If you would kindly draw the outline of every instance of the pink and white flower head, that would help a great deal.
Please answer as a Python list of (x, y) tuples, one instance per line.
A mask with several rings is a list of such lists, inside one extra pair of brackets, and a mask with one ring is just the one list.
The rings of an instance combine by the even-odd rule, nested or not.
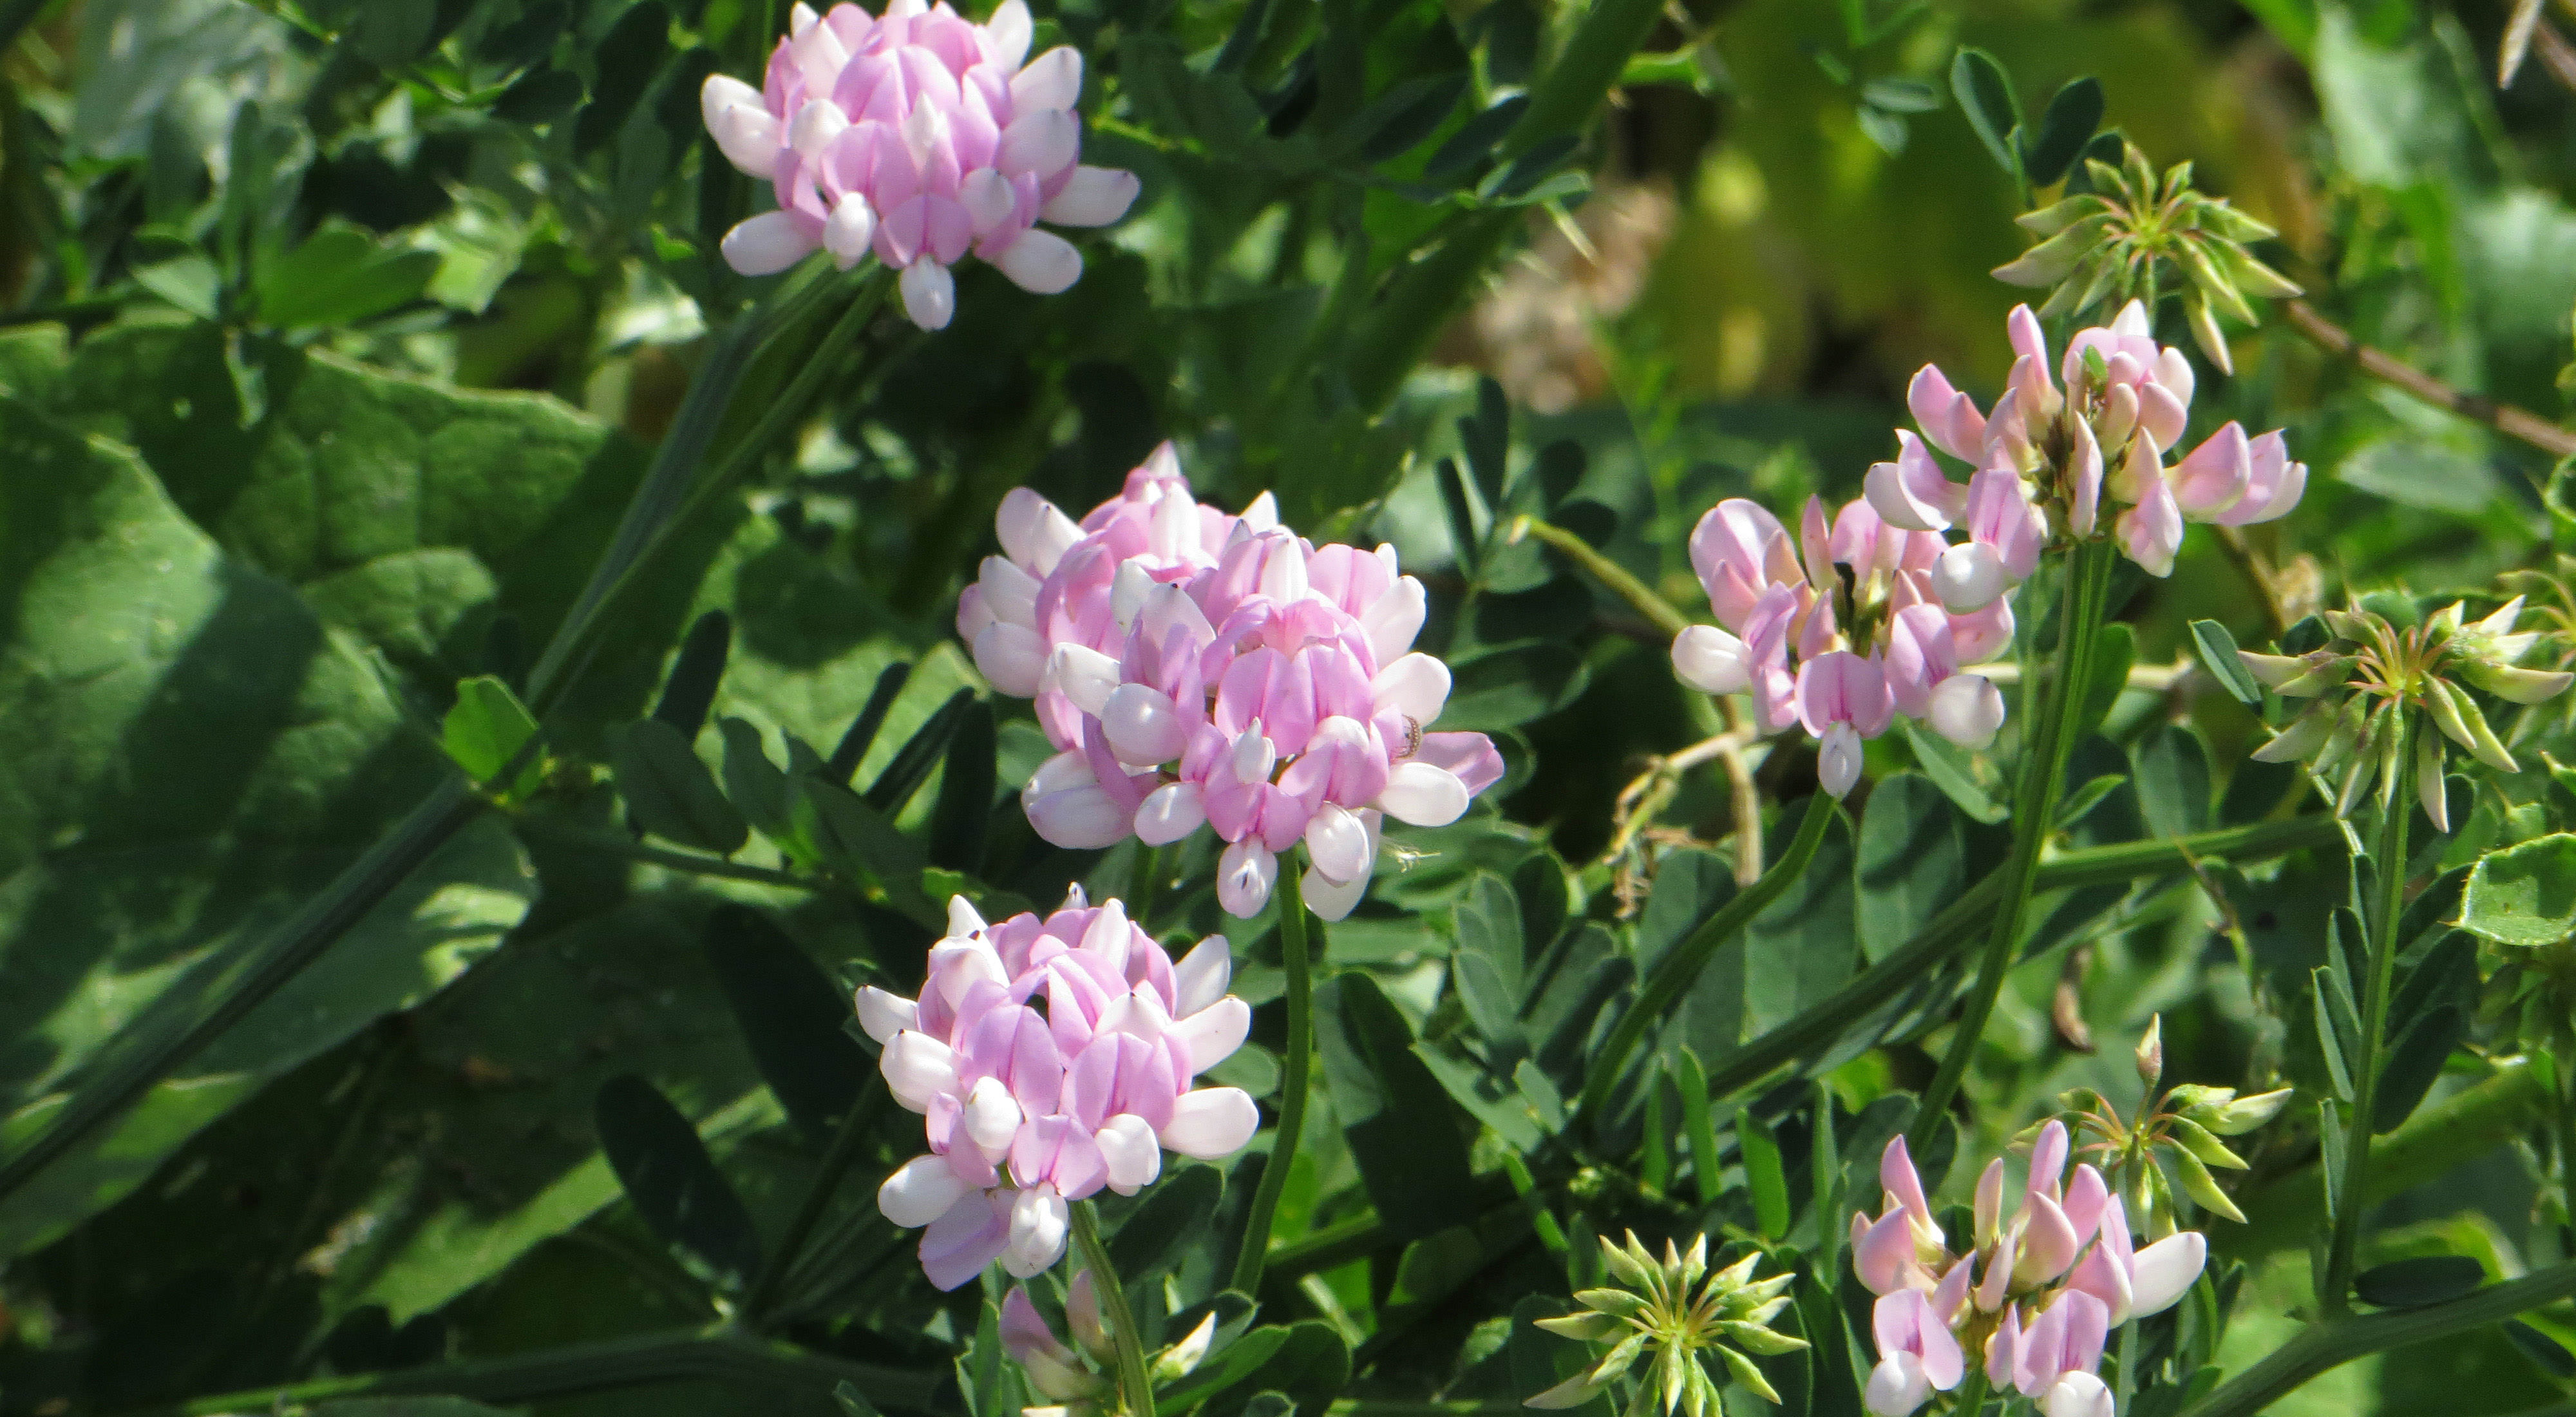
[(1035, 225), (1103, 226), (1121, 219), (1139, 191), (1134, 174), (1079, 164), (1081, 55), (1065, 46), (1028, 59), (1034, 25), (1023, 0), (1004, 0), (984, 24), (963, 19), (944, 1), (892, 0), (881, 17), (845, 2), (820, 15), (801, 2), (791, 12), (789, 33), (772, 52), (761, 89), (719, 74), (702, 86), (702, 112), (715, 145), (741, 172), (772, 181), (778, 207), (734, 226), (721, 243), (727, 262), (746, 276), (775, 273), (824, 248), (845, 271), (869, 254), (897, 272), (906, 313), (922, 329), (944, 328), (955, 310), (952, 267), (972, 253), (1032, 293), (1057, 294), (1080, 278), (1082, 257), (1069, 242)]
[[(2069, 1137), (2063, 1125), (2052, 1120), (2037, 1135), (2017, 1204), (2007, 1213), (2009, 1178), (2000, 1157), (1987, 1166), (1974, 1192), (1972, 1248), (1955, 1255), (1934, 1219), (1900, 1136), (1882, 1156), (1883, 1211), (1878, 1217), (1854, 1216), (1851, 1241), (1855, 1275), (1876, 1295), (1879, 1365), (1872, 1375), (1867, 1405), (1882, 1415), (1911, 1412), (1939, 1383), (1932, 1358), (1959, 1350), (1958, 1335), (1976, 1315), (1988, 1315), (1982, 1359), (1994, 1389), (2010, 1387), (2039, 1402), (2044, 1413), (2097, 1417), (2098, 1365), (2110, 1327), (2172, 1305), (2198, 1277), (2207, 1254), (2203, 1236), (2186, 1231), (2135, 1249), (2124, 1205), (2093, 1166), (2069, 1163)], [(1946, 1350), (1926, 1329), (1936, 1322), (1951, 1345)]]
[[(1309, 856), (1300, 895), (1322, 917), (1340, 920), (1358, 903), (1374, 870), (1385, 816), (1416, 826), (1447, 825), (1502, 774), (1501, 759), (1485, 734), (1429, 731), (1448, 700), (1450, 673), (1437, 658), (1409, 651), (1427, 607), (1420, 582), (1400, 573), (1392, 547), (1315, 546), (1280, 526), (1266, 494), (1238, 518), (1194, 503), (1167, 448), (1130, 478), (1125, 494), (1095, 510), (1044, 573), (1014, 557), (987, 559), (984, 580), (961, 602), (959, 624), (996, 687), (1037, 697), (1040, 718), (1059, 750), (1023, 788), (1023, 804), (1041, 837), (1064, 847), (1105, 848), (1132, 833), (1158, 847), (1209, 826), (1224, 843), (1216, 882), (1222, 907), (1247, 919), (1264, 908), (1277, 882), (1279, 854), (1302, 842)], [(1051, 548), (1073, 523), (1026, 499), (1004, 509), (1042, 528), (1031, 543)]]
[(1705, 513), (1691, 539), (1692, 561), (1721, 625), (1686, 627), (1671, 650), (1677, 678), (1704, 693), (1749, 693), (1756, 722), (1767, 733), (1800, 722), (1819, 743), (1819, 780), (1840, 798), (1861, 776), (1863, 741), (1884, 732), (1897, 715), (1920, 720), (1959, 743), (1982, 747), (2002, 724), (2003, 701), (1990, 682), (1960, 667), (2000, 650), (2013, 636), (2009, 592), (2036, 562), (2043, 527), (2013, 476), (2001, 475), (1959, 498), (1960, 509), (1992, 532), (1987, 540), (1951, 548), (1936, 531), (1896, 526), (1867, 500), (1854, 500), (1829, 519), (1822, 500), (1810, 497), (1795, 536), (1763, 507), (1730, 498)]
[[(2123, 551), (2153, 575), (2169, 575), (2187, 521), (2239, 526), (2279, 518), (2295, 506), (2304, 491), (2306, 468), (2289, 459), (2278, 431), (2252, 439), (2231, 422), (2171, 466), (2164, 460), (2184, 439), (2196, 376), (2181, 350), (2154, 342), (2146, 307), (2132, 300), (2109, 325), (2077, 332), (2053, 374), (2044, 334), (2027, 306), (2014, 309), (2007, 326), (2017, 358), (1995, 407), (1984, 414), (1933, 365), (1917, 372), (1907, 398), (1922, 437), (1900, 430), (1898, 458), (1873, 466), (1866, 485), (1869, 500), (1891, 524), (1934, 531), (1964, 529), (1969, 539), (1948, 553), (1960, 562), (1945, 572), (1943, 601), (1955, 610), (2002, 579), (2018, 579), (2006, 569), (2018, 555), (2025, 568), (2050, 533), (2086, 540), (2102, 532), (2106, 512)], [(1979, 506), (1979, 484), (1999, 475), (2024, 483), (2031, 519), (2013, 513), (1991, 496)], [(1968, 487), (1952, 482), (1932, 453), (1934, 448), (1976, 469)]]
[(927, 977), (917, 999), (866, 986), (855, 999), (861, 1024), (882, 1046), (880, 1069), (896, 1100), (924, 1117), (929, 1150), (890, 1174), (879, 1190), (880, 1210), (899, 1226), (926, 1228), (919, 1253), (926, 1273), (943, 1290), (962, 1286), (997, 1258), (1018, 1278), (1040, 1273), (1063, 1255), (1071, 1202), (1107, 1189), (1131, 1195), (1159, 1176), (1162, 1151), (1213, 1161), (1242, 1148), (1258, 1126), (1257, 1109), (1240, 1088), (1193, 1086), (1193, 1080), (1240, 1047), (1249, 1025), (1249, 1008), (1226, 992), (1231, 960), (1223, 936), (1209, 936), (1178, 963), (1129, 919), (1117, 899), (1091, 908), (1078, 887), (1052, 916), (1019, 915), (989, 927), (962, 897), (951, 900), (949, 930), (929, 951)]

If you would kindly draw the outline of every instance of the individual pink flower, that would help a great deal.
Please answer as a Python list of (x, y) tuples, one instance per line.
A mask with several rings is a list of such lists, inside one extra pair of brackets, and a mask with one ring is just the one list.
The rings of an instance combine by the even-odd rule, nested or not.
[[(1895, 714), (1924, 721), (1959, 742), (1983, 746), (2001, 724), (2003, 700), (1981, 677), (1959, 673), (1963, 658), (1991, 653), (2010, 641), (2012, 622), (2006, 594), (2035, 563), (2042, 528), (2012, 475), (2002, 474), (1972, 500), (1964, 489), (1954, 510), (1972, 516), (1981, 537), (1962, 549), (1948, 546), (1936, 532), (1902, 526), (1859, 499), (1829, 517), (1821, 499), (1809, 498), (1795, 535), (1759, 505), (1739, 499), (1724, 500), (1703, 516), (1691, 540), (1694, 565), (1723, 626), (1691, 626), (1678, 633), (1671, 650), (1676, 677), (1705, 693), (1749, 693), (1757, 726), (1767, 734), (1800, 722), (1819, 743), (1819, 779), (1837, 797), (1857, 783), (1864, 740), (1886, 730)], [(1953, 571), (1979, 581), (1966, 592), (1944, 583)]]
[[(1951, 1315), (1942, 1311), (1940, 1295), (1908, 1288), (1883, 1295), (1873, 1307), (1873, 1335), (1880, 1358), (1867, 1379), (1863, 1397), (1868, 1410), (1884, 1417), (1903, 1417), (1921, 1405), (1932, 1390), (1948, 1391), (1957, 1387), (1965, 1373), (1965, 1355), (1951, 1328)], [(1948, 1299), (1953, 1310), (1957, 1308), (1955, 1294)]]
[(1162, 1150), (1211, 1161), (1241, 1149), (1258, 1125), (1257, 1110), (1240, 1088), (1191, 1086), (1195, 1078), (1239, 1048), (1249, 1027), (1249, 1008), (1225, 992), (1231, 962), (1224, 937), (1210, 936), (1177, 964), (1112, 901), (1091, 908), (1077, 886), (1063, 908), (1044, 919), (1027, 913), (988, 927), (962, 896), (951, 901), (949, 933), (931, 947), (922, 992), (908, 999), (871, 985), (857, 992), (857, 1011), (864, 1029), (881, 1044), (880, 1069), (894, 1098), (923, 1117), (929, 1151), (897, 1168), (879, 1188), (879, 1209), (898, 1226), (926, 1228), (919, 1255), (927, 1275), (942, 1289), (958, 1288), (995, 1260), (1023, 1279), (1050, 1267), (1064, 1252), (1070, 1205), (1104, 1188), (1131, 1195), (1160, 1175)]
[[(1103, 848), (1133, 833), (1149, 845), (1173, 844), (1205, 825), (1226, 843), (1217, 866), (1219, 903), (1238, 917), (1259, 913), (1277, 883), (1279, 855), (1302, 843), (1310, 864), (1298, 887), (1307, 904), (1327, 919), (1343, 918), (1367, 890), (1386, 816), (1418, 827), (1447, 825), (1503, 773), (1500, 757), (1484, 734), (1431, 731), (1448, 700), (1450, 673), (1437, 658), (1409, 651), (1427, 610), (1420, 582), (1400, 573), (1392, 547), (1314, 546), (1279, 525), (1266, 493), (1239, 517), (1194, 502), (1167, 447), (1129, 479), (1125, 493), (1087, 516), (1044, 573), (1014, 555), (993, 563), (960, 606), (959, 623), (998, 688), (1035, 694), (1040, 720), (1060, 750), (1023, 788), (1023, 804), (1041, 837), (1064, 847)], [(1017, 512), (1043, 532), (1023, 539), (1053, 551), (1064, 530), (1023, 502)]]
[(955, 308), (951, 267), (972, 253), (1034, 293), (1058, 293), (1079, 278), (1083, 263), (1075, 247), (1035, 225), (1102, 226), (1121, 219), (1139, 191), (1133, 173), (1079, 165), (1081, 56), (1063, 46), (1028, 60), (1034, 25), (1022, 0), (1004, 0), (985, 24), (964, 20), (945, 3), (893, 0), (880, 18), (846, 2), (821, 15), (799, 2), (758, 90), (728, 76), (712, 75), (701, 89), (702, 113), (717, 147), (740, 171), (771, 180), (779, 206), (734, 226), (721, 243), (727, 263), (748, 276), (774, 273), (823, 248), (846, 270), (869, 254), (897, 272), (906, 313), (925, 330), (945, 327)]
[[(1933, 447), (1976, 468), (1975, 479), (2008, 475), (2025, 483), (2039, 541), (2058, 534), (2084, 540), (2101, 533), (2106, 514), (2124, 552), (2155, 576), (2169, 575), (2187, 521), (2240, 525), (2278, 518), (2296, 504), (2305, 486), (2305, 467), (2290, 460), (2278, 432), (2251, 439), (2230, 423), (2171, 466), (2164, 459), (2184, 438), (2196, 376), (2181, 350), (2155, 343), (2145, 306), (2132, 301), (2107, 325), (2077, 332), (2054, 370), (2039, 322), (2026, 306), (2014, 309), (2007, 326), (2016, 355), (2002, 399), (1985, 415), (1935, 367), (1917, 372), (1907, 398), (1922, 437), (1900, 430), (1898, 458), (1872, 467), (1866, 497), (1891, 524), (1932, 531), (1951, 530), (1973, 501), (1976, 479), (1964, 490), (1939, 466)], [(1948, 554), (1940, 581), (1943, 601), (1955, 610), (1969, 609), (1999, 583), (2002, 556), (1964, 548), (2019, 542), (1984, 526)]]

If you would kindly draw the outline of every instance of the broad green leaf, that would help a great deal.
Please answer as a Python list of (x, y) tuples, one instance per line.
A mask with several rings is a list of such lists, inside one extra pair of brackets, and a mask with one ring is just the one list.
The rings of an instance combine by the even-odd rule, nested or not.
[[(409, 804), (449, 769), (405, 727), (374, 671), (346, 640), (325, 630), (287, 588), (227, 558), (179, 512), (130, 452), (59, 429), (14, 400), (0, 401), (0, 649), (0, 1033), (18, 1042), (0, 1069), (0, 1154), (36, 1135), (109, 1040), (182, 979), (197, 985), (327, 885), (382, 829), (389, 804)], [(412, 1006), (452, 982), (522, 919), (535, 888), (505, 829), (481, 822), (456, 837), (306, 971), (183, 1066), (124, 1117), (0, 1204), (0, 1255), (21, 1252), (139, 1186), (173, 1150), (266, 1084), (393, 1010)]]
[(1965, 888), (1965, 826), (1956, 807), (1926, 776), (1897, 772), (1873, 787), (1859, 830), (1857, 847), (1858, 935), (1865, 958), (1875, 963), (1911, 939)]
[(1224, 1176), (1216, 1166), (1188, 1164), (1175, 1159), (1108, 1239), (1112, 1264), (1123, 1283), (1132, 1291), (1156, 1281), (1184, 1260), (1206, 1238), (1224, 1192)]
[[(281, 329), (345, 326), (389, 312), (421, 297), (440, 267), (438, 253), (423, 249), (387, 249), (374, 237), (352, 227), (333, 225), (319, 229), (292, 250), (261, 267), (256, 285), (256, 317), (261, 324)], [(418, 6), (406, 5), (382, 7), (424, 13)]]
[(710, 611), (696, 618), (684, 638), (651, 716), (672, 726), (686, 742), (695, 740), (715, 697), (731, 647), (732, 623), (723, 611)]
[(2576, 932), (2576, 834), (2552, 834), (2486, 856), (2473, 868), (2463, 893), (2461, 924), (2471, 932), (2505, 946), (2534, 947), (2551, 945)]
[(1327, 1090), (1353, 1157), (1382, 1220), (1398, 1237), (1420, 1238), (1456, 1222), (1455, 1201), (1471, 1184), (1466, 1143), (1443, 1088), (1413, 1051), (1413, 1030), (1371, 977), (1347, 970), (1316, 990), (1317, 1030)]
[(761, 1266), (761, 1244), (742, 1201), (715, 1166), (695, 1127), (649, 1082), (630, 1073), (611, 1079), (597, 1095), (596, 1120), (603, 1150), (629, 1201), (657, 1235), (725, 1288), (735, 1288), (755, 1275)]
[(2125, 688), (2135, 653), (2135, 633), (2127, 623), (2115, 622), (2102, 626), (2090, 661), (2090, 680), (2071, 729), (2078, 739), (2099, 731)]
[(2011, 812), (1978, 770), (1979, 758), (1936, 734), (1925, 731), (1910, 720), (1901, 720), (1901, 731), (1920, 769), (1970, 820), (1987, 825), (2002, 823)]
[(988, 700), (971, 700), (963, 707), (949, 736), (929, 830), (929, 858), (937, 864), (971, 874), (980, 869), (984, 861), (987, 827), (995, 807), (997, 741), (992, 707)]
[[(1748, 925), (1740, 946), (1721, 947), (1720, 954), (1742, 953), (1746, 1028), (1754, 1034), (1778, 1025), (1846, 984), (1860, 958), (1853, 833), (1844, 818), (1827, 824), (1825, 835), (1807, 869)], [(1785, 812), (1776, 829), (1782, 841), (1795, 826)], [(1806, 810), (1832, 810), (1820, 794), (1808, 801)], [(1719, 972), (1713, 959), (1708, 972)]]
[(1736, 1137), (1760, 1232), (1775, 1241), (1787, 1235), (1791, 1216), (1788, 1192), (1780, 1148), (1770, 1129), (1747, 1108), (1739, 1108), (1736, 1119)]

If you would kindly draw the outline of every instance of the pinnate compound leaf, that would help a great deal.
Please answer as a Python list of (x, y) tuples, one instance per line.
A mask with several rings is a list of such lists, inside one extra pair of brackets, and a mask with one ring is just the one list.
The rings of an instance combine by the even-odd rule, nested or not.
[[(72, 433), (14, 398), (0, 399), (0, 674), (0, 1035), (15, 1041), (0, 1078), (0, 1156), (24, 1147), (66, 1103), (80, 1075), (127, 1029), (185, 1026), (152, 1005), (175, 987), (197, 997), (370, 844), (389, 819), (452, 770), (412, 735), (360, 651), (317, 621), (288, 588), (228, 557), (187, 519), (130, 451)], [(507, 830), (488, 819), (467, 826), (354, 925), (327, 954), (182, 1065), (129, 1111), (0, 1202), (0, 1256), (44, 1242), (141, 1185), (176, 1148), (269, 1083), (392, 1011), (419, 1003), (462, 975), (525, 916), (535, 885)]]
[(640, 827), (665, 839), (725, 856), (741, 848), (748, 840), (748, 825), (717, 786), (714, 777), (675, 727), (659, 719), (647, 718), (629, 725), (619, 734), (613, 750), (617, 785)]

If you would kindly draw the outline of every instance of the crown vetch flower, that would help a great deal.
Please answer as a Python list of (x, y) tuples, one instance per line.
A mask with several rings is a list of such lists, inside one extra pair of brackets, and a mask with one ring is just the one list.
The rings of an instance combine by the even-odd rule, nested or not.
[(1005, 0), (983, 24), (963, 19), (944, 1), (892, 0), (881, 17), (844, 2), (821, 14), (799, 2), (758, 89), (726, 75), (709, 76), (701, 91), (703, 117), (718, 148), (741, 172), (772, 181), (778, 207), (737, 224), (721, 243), (727, 263), (748, 276), (782, 271), (819, 247), (845, 271), (869, 254), (898, 272), (905, 311), (922, 329), (944, 328), (955, 310), (952, 267), (971, 253), (1035, 294), (1059, 293), (1080, 278), (1083, 260), (1073, 245), (1035, 225), (1102, 226), (1121, 219), (1139, 190), (1133, 173), (1079, 164), (1081, 55), (1065, 46), (1028, 59), (1034, 25), (1023, 0)]
[(1005, 557), (991, 558), (959, 607), (959, 626), (997, 689), (1036, 697), (1040, 721), (1060, 751), (1030, 777), (1022, 802), (1041, 837), (1065, 847), (1105, 848), (1133, 833), (1152, 846), (1179, 841), (1204, 824), (1226, 842), (1217, 876), (1220, 904), (1240, 918), (1259, 913), (1276, 885), (1278, 855), (1302, 841), (1310, 863), (1299, 890), (1319, 916), (1339, 920), (1357, 904), (1373, 872), (1385, 815), (1419, 827), (1447, 825), (1502, 774), (1501, 759), (1485, 734), (1428, 731), (1447, 702), (1450, 674), (1436, 657), (1409, 651), (1426, 613), (1422, 585), (1399, 571), (1392, 547), (1315, 546), (1280, 526), (1267, 493), (1237, 517), (1195, 502), (1168, 444), (1078, 526), (1030, 493), (1006, 498), (1000, 518)]
[(868, 985), (855, 998), (861, 1024), (882, 1046), (880, 1070), (897, 1101), (924, 1117), (929, 1151), (898, 1168), (879, 1188), (879, 1209), (899, 1226), (926, 1227), (920, 1253), (926, 1274), (943, 1290), (962, 1286), (996, 1258), (1022, 1279), (1050, 1267), (1064, 1252), (1071, 1203), (1105, 1188), (1132, 1195), (1160, 1175), (1162, 1150), (1213, 1161), (1242, 1148), (1259, 1125), (1251, 1097), (1233, 1087), (1192, 1087), (1193, 1080), (1239, 1048), (1249, 1027), (1249, 1007), (1226, 992), (1231, 960), (1224, 937), (1210, 935), (1176, 964), (1113, 900), (1092, 908), (1076, 886), (1061, 909), (1043, 919), (1027, 912), (989, 927), (961, 896), (951, 901), (948, 934), (932, 945), (921, 994), (908, 999)]
[(1810, 497), (1795, 538), (1767, 509), (1745, 499), (1726, 499), (1704, 513), (1690, 541), (1693, 564), (1721, 624), (1684, 628), (1670, 650), (1678, 679), (1706, 693), (1750, 693), (1758, 726), (1768, 733), (1798, 722), (1818, 741), (1821, 785), (1838, 798), (1848, 792), (1861, 774), (1863, 740), (1882, 734), (1898, 715), (1926, 722), (1953, 742), (1982, 747), (2002, 725), (2004, 702), (1989, 680), (1961, 672), (1962, 663), (1985, 658), (2011, 642), (2010, 589), (2035, 566), (2042, 530), (2015, 477), (1998, 474), (1955, 499), (1983, 538), (1952, 547), (1936, 530), (1896, 526), (1867, 500), (1854, 500), (1828, 519), (1822, 499)]
[[(2290, 459), (2279, 431), (2252, 438), (2231, 422), (2170, 466), (2163, 459), (2184, 437), (2196, 377), (2181, 350), (2154, 342), (2146, 307), (2133, 299), (2106, 325), (2076, 333), (2054, 373), (2037, 315), (2017, 306), (2007, 321), (2016, 357), (2001, 398), (1984, 414), (1937, 367), (1926, 365), (1909, 385), (1908, 402), (1922, 437), (1900, 430), (1898, 458), (1874, 465), (1864, 485), (1867, 498), (1890, 525), (1937, 532), (1966, 519), (1970, 542), (1947, 552), (1945, 603), (1954, 607), (2026, 574), (2050, 534), (2082, 540), (2100, 534), (2106, 512), (2124, 553), (2157, 577), (2170, 573), (2187, 521), (2236, 526), (2277, 519), (2295, 506), (2304, 491), (2306, 467)], [(1975, 469), (1968, 485), (1954, 483), (1931, 452), (1935, 448)], [(2006, 482), (2019, 484), (2020, 500), (2039, 516), (2024, 517), (2003, 494)]]
[(2052, 1120), (2038, 1130), (2017, 1205), (2007, 1215), (2008, 1179), (2002, 1158), (1990, 1162), (1976, 1187), (1970, 1248), (1954, 1255), (1935, 1220), (1901, 1136), (1891, 1141), (1881, 1160), (1882, 1212), (1852, 1218), (1852, 1259), (1856, 1276), (1877, 1296), (1873, 1327), (1880, 1358), (1864, 1389), (1865, 1406), (1884, 1417), (1902, 1417), (1964, 1377), (1964, 1354), (1977, 1353), (1994, 1388), (2010, 1387), (2041, 1403), (2044, 1412), (2094, 1417), (2099, 1381), (2093, 1376), (2111, 1326), (2173, 1305), (2197, 1278), (2206, 1259), (2205, 1242), (2196, 1232), (2179, 1232), (2144, 1247), (2133, 1244), (2126, 1207), (2098, 1169), (2080, 1162), (2069, 1170), (2070, 1138), (2064, 1124)]

